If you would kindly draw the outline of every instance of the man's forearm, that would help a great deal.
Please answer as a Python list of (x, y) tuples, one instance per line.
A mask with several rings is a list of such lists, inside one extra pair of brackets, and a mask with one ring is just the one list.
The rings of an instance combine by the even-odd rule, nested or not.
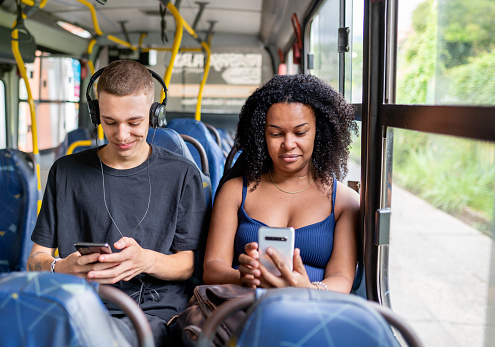
[(194, 251), (188, 251), (178, 252), (171, 255), (167, 255), (152, 251), (154, 258), (153, 264), (148, 272), (148, 274), (154, 277), (165, 280), (186, 280), (190, 278), (194, 271)]
[(30, 254), (30, 255), (27, 262), (27, 270), (30, 271), (50, 271), (50, 267), (51, 263), (54, 259), (54, 257), (48, 253), (44, 252), (37, 252)]

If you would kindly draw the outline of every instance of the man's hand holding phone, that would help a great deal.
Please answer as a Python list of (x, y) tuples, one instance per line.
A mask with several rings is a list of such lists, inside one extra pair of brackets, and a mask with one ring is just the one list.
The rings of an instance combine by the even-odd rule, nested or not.
[(74, 245), (77, 250), (78, 250), (81, 255), (86, 255), (94, 253), (105, 254), (109, 254), (113, 253), (108, 243), (95, 243), (83, 242), (79, 242), (75, 244)]
[(94, 271), (90, 271), (87, 276), (89, 280), (96, 281), (103, 284), (112, 284), (122, 280), (127, 281), (139, 274), (144, 272), (148, 272), (154, 264), (153, 252), (142, 248), (133, 238), (123, 237), (113, 245), (119, 252), (108, 254), (100, 254), (98, 258), (99, 263), (95, 265)]

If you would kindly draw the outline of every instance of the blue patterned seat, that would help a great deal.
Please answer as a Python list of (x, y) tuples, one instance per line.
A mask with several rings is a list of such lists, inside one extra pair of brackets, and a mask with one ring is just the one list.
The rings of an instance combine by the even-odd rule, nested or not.
[[(205, 149), (208, 160), (213, 196), (214, 195), (223, 172), (225, 158), (221, 149), (204, 124), (200, 121), (189, 118), (177, 118), (169, 121), (167, 127), (175, 130), (180, 134), (188, 135), (198, 140)], [(190, 150), (197, 165), (201, 168), (200, 158), (193, 146), (188, 144)]]
[(232, 299), (220, 305), (206, 321), (199, 337), (197, 347), (205, 347), (210, 345), (219, 324), (239, 310), (248, 308), (245, 318), (240, 322), (227, 345), (240, 347), (285, 346), (301, 346), (396, 347), (401, 346), (391, 327), (395, 327), (409, 346), (416, 347), (424, 346), (413, 329), (401, 318), (391, 310), (357, 296), (305, 288), (288, 287), (280, 289), (256, 289), (256, 295)]
[(96, 292), (96, 287), (90, 284), (81, 278), (64, 274), (54, 274), (47, 272), (18, 272), (0, 275), (0, 318), (2, 322), (0, 326), (0, 346), (71, 346), (75, 347), (94, 346), (129, 346), (126, 340), (111, 322), (111, 317)]
[(241, 332), (236, 337), (236, 346), (287, 346), (291, 345), (304, 346), (361, 346), (376, 347), (400, 346), (388, 324), (383, 317), (368, 306), (366, 300), (352, 295), (346, 295), (330, 292), (296, 288), (285, 288), (282, 290), (270, 291), (257, 302), (249, 312)]
[(155, 144), (183, 156), (188, 159), (197, 166), (202, 178), (204, 194), (205, 194), (205, 199), (207, 206), (212, 207), (212, 189), (210, 177), (207, 171), (206, 175), (197, 164), (194, 159), (186, 143), (182, 138), (175, 130), (167, 128), (150, 128), (147, 137), (147, 142)]
[[(89, 140), (93, 140), (89, 130), (84, 128), (78, 128), (69, 132), (68, 132), (64, 140), (56, 149), (55, 154), (56, 158), (66, 155), (67, 151), (72, 143), (78, 141)], [(75, 148), (73, 154), (85, 150), (91, 147), (85, 146), (79, 146)]]
[(0, 205), (0, 272), (21, 271), (26, 269), (26, 263), (32, 247), (31, 234), (36, 222), (37, 216), (37, 180), (34, 168), (34, 164), (28, 160), (28, 155), (20, 151), (11, 149), (2, 149), (0, 152)]

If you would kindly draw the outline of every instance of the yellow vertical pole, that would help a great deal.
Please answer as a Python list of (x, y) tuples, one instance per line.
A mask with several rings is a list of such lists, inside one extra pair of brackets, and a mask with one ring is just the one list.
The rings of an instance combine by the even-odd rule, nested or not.
[(200, 85), (200, 89), (198, 95), (197, 103), (196, 107), (195, 118), (198, 121), (202, 120), (201, 119), (201, 105), (203, 92), (206, 81), (208, 77), (210, 66), (210, 58), (211, 52), (209, 47), (206, 43), (202, 42), (201, 43), (201, 44), (204, 49), (206, 53), (206, 62), (204, 67), (204, 71), (203, 78)]
[(38, 200), (37, 203), (37, 214), (39, 214), (41, 206), (42, 200), (41, 186), (40, 171), (40, 158), (38, 145), (37, 128), (34, 100), (33, 99), (29, 81), (27, 75), (26, 69), (21, 55), (19, 49), (18, 35), (18, 31), (15, 27), (17, 23), (17, 20), (14, 24), (13, 29), (11, 35), (11, 47), (20, 73), (23, 80), (24, 80), (28, 96), (28, 101), (31, 117), (31, 125), (32, 139), (33, 151), (37, 181)]

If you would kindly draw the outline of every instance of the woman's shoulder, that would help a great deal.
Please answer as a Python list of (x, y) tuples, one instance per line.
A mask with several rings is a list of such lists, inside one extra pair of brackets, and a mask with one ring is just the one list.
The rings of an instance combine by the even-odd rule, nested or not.
[(358, 193), (353, 189), (349, 187), (345, 184), (339, 181), (337, 181), (335, 205), (335, 209), (341, 211), (344, 209), (348, 209), (359, 210), (360, 202), (360, 198)]
[(226, 201), (232, 200), (239, 201), (239, 205), (242, 200), (243, 179), (241, 175), (241, 177), (237, 177), (230, 179), (223, 184), (220, 190), (216, 192), (215, 200)]

